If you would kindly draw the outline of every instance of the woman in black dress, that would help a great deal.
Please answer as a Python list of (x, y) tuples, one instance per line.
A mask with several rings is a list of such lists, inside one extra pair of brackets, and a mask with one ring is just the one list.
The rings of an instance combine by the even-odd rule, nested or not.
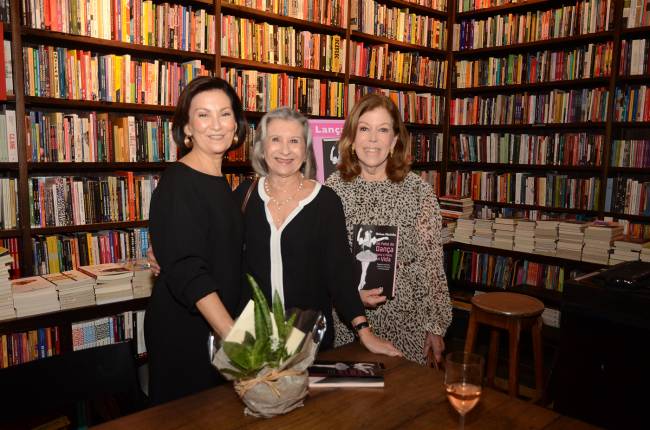
[(219, 374), (211, 364), (208, 355), (208, 338), (210, 331), (223, 338), (234, 324), (232, 318), (240, 302), (241, 269), (240, 264), (243, 236), (243, 228), (240, 210), (222, 173), (222, 161), (227, 150), (245, 139), (247, 128), (239, 98), (228, 83), (218, 78), (201, 77), (192, 81), (180, 95), (173, 119), (172, 137), (186, 155), (166, 169), (152, 197), (149, 224), (151, 240), (161, 271), (156, 282), (145, 316), (145, 337), (149, 358), (149, 396), (152, 404), (158, 404), (214, 386), (220, 382)]
[[(332, 347), (334, 337), (332, 319), (332, 305), (355, 330), (362, 344), (372, 352), (390, 355), (400, 355), (399, 351), (389, 342), (375, 336), (366, 319), (364, 308), (356, 288), (353, 259), (348, 245), (343, 208), (339, 197), (329, 188), (313, 180), (315, 166), (310, 129), (307, 120), (303, 115), (288, 108), (279, 108), (266, 114), (260, 121), (256, 138), (251, 153), (251, 165), (262, 178), (255, 184), (245, 209), (245, 236), (244, 269), (255, 277), (268, 300), (277, 292), (287, 308), (314, 309), (322, 311), (326, 317), (328, 326), (320, 348)], [(252, 184), (247, 180), (235, 191), (241, 202)], [(249, 288), (243, 288), (243, 295), (250, 294)]]

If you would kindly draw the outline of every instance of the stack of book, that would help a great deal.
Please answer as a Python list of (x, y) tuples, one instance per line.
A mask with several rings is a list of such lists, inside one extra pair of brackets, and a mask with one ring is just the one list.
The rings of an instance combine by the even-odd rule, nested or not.
[(534, 221), (521, 219), (517, 221), (515, 232), (513, 250), (521, 252), (533, 253), (535, 248), (535, 232), (536, 222)]
[(608, 265), (609, 261), (610, 252), (614, 242), (623, 238), (623, 227), (617, 223), (602, 221), (595, 221), (587, 227), (585, 231), (582, 261)]
[(612, 265), (628, 261), (636, 261), (640, 260), (640, 253), (643, 248), (650, 248), (650, 242), (642, 239), (634, 239), (629, 237), (625, 237), (621, 239), (614, 241), (614, 245), (613, 252), (610, 256), (609, 264)]
[(136, 261), (127, 265), (128, 268), (132, 270), (134, 275), (132, 282), (134, 298), (150, 297), (152, 291), (155, 279), (152, 272), (149, 264), (144, 260), (142, 261)]
[(555, 256), (558, 237), (558, 233), (559, 221), (555, 220), (539, 220), (536, 222), (535, 233), (535, 247), (534, 252), (544, 255)]
[(485, 219), (476, 219), (474, 225), (474, 235), (472, 236), (471, 243), (480, 246), (491, 247), (493, 242), (494, 234), (493, 227), (494, 221)]
[(61, 310), (55, 285), (39, 276), (30, 277), (17, 279), (12, 281), (12, 287), (13, 299), (17, 317), (21, 317), (46, 313)]
[(77, 270), (66, 271), (66, 272), (41, 275), (46, 279), (55, 285), (58, 292), (60, 305), (62, 310), (94, 305), (96, 303), (95, 296), (95, 279)]
[(643, 247), (640, 252), (640, 260), (646, 262), (650, 262), (650, 247)]
[(95, 290), (96, 301), (97, 305), (128, 300), (133, 299), (133, 291), (132, 284), (133, 272), (120, 263), (107, 263), (95, 265), (80, 266), (79, 270), (96, 279)]
[(447, 219), (443, 219), (442, 221), (441, 240), (442, 244), (450, 242), (453, 238), (454, 233), (456, 226), (456, 221), (452, 221)]
[(496, 217), (493, 227), (494, 229), (494, 236), (493, 245), (495, 248), (499, 248), (509, 250), (513, 250), (515, 232), (517, 223), (517, 220), (513, 218)]
[(473, 200), (469, 197), (460, 198), (459, 196), (449, 195), (438, 197), (442, 218), (457, 219), (461, 218), (465, 219), (469, 219), (473, 212)]
[(582, 259), (582, 252), (584, 244), (584, 232), (588, 225), (588, 223), (584, 221), (570, 220), (560, 222), (559, 227), (559, 238), (557, 244), (557, 249), (556, 256), (579, 261)]
[(457, 222), (456, 228), (454, 232), (454, 241), (462, 243), (471, 244), (472, 242), (472, 237), (474, 233), (474, 219), (458, 219)]
[(11, 283), (9, 279), (9, 274), (10, 264), (13, 262), (8, 249), (0, 247), (0, 320), (15, 318), (16, 314), (13, 302), (11, 286)]

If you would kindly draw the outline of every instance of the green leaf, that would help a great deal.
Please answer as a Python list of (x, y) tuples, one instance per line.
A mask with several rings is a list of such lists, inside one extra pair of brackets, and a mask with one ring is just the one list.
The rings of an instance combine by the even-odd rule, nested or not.
[(254, 305), (255, 327), (255, 339), (263, 338), (267, 338), (270, 336), (270, 332), (267, 327), (264, 321), (264, 314), (267, 314), (261, 305), (256, 301)]
[(274, 293), (272, 306), (273, 308), (273, 314), (276, 325), (278, 332), (278, 336), (281, 343), (283, 343), (286, 339), (287, 333), (285, 325), (285, 316), (284, 307), (279, 295), (277, 289)]
[(255, 343), (255, 338), (250, 332), (246, 331), (244, 337), (242, 344), (252, 348)]
[(268, 338), (272, 332), (272, 325), (268, 303), (264, 295), (254, 279), (250, 274), (247, 274), (248, 281), (251, 285), (253, 293), (253, 298), (255, 305), (255, 331), (256, 329), (255, 338), (263, 337)]
[(233, 342), (223, 342), (223, 347), (224, 351), (234, 366), (239, 368), (245, 371), (251, 369), (251, 362), (252, 348), (248, 347), (244, 345)]
[(251, 369), (260, 369), (270, 360), (268, 360), (270, 349), (270, 340), (267, 336), (267, 338), (257, 338), (253, 347), (251, 355)]
[(290, 316), (286, 323), (285, 329), (287, 333), (287, 337), (288, 336), (294, 326), (295, 322), (297, 318), (297, 314), (295, 313)]

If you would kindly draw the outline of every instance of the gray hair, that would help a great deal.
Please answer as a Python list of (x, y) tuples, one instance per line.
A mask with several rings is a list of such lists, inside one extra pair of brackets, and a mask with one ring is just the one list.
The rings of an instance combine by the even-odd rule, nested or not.
[(253, 143), (250, 157), (252, 166), (255, 172), (261, 176), (267, 176), (269, 172), (268, 166), (264, 157), (263, 141), (266, 139), (268, 126), (272, 120), (276, 119), (287, 120), (292, 120), (297, 122), (303, 127), (303, 136), (306, 143), (306, 160), (300, 170), (307, 179), (314, 179), (316, 172), (316, 167), (315, 158), (312, 145), (312, 136), (307, 117), (302, 114), (294, 110), (287, 107), (280, 107), (266, 113), (261, 119)]

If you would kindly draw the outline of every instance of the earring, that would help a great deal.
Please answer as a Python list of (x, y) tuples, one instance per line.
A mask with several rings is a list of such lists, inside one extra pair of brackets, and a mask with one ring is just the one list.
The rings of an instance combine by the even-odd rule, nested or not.
[(191, 135), (186, 135), (184, 139), (184, 144), (187, 148), (191, 148), (192, 145), (190, 144), (192, 143), (191, 139)]
[(389, 152), (389, 156), (392, 157), (394, 152), (394, 148), (391, 148)]
[(234, 135), (232, 143), (232, 145), (237, 145), (239, 141), (239, 139), (238, 135)]

